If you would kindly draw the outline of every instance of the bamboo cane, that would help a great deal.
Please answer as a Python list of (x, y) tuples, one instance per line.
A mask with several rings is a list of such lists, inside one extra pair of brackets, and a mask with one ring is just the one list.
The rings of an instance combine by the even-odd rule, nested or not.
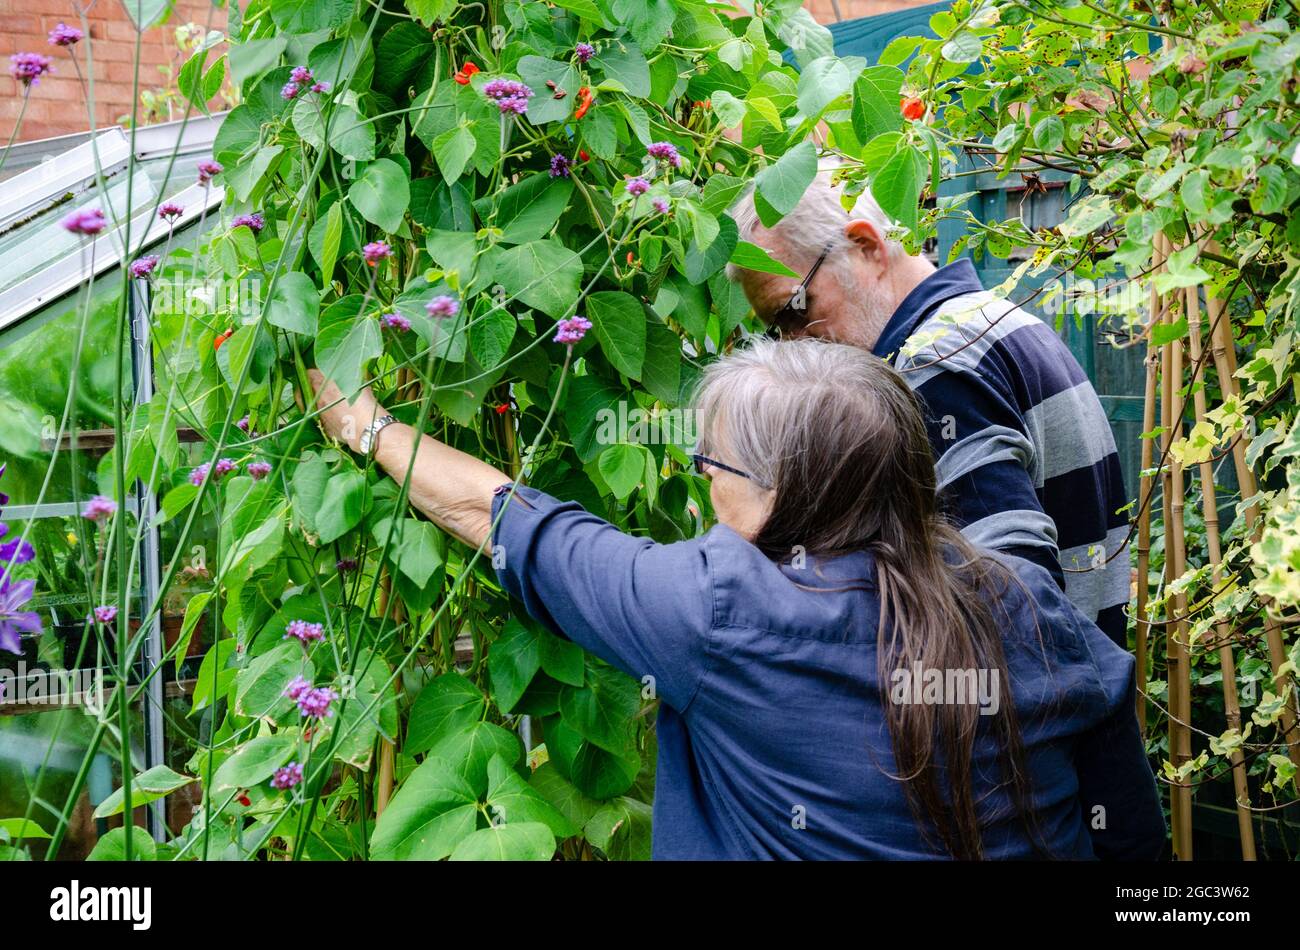
[[(1239, 395), (1235, 376), (1235, 352), (1230, 321), (1224, 311), (1228, 303), (1213, 296), (1206, 300), (1213, 332), (1211, 346), (1221, 390), (1225, 399)], [(1278, 674), (1287, 658), (1278, 621), (1268, 612), (1269, 602), (1265, 601), (1264, 625), (1266, 642), (1275, 683), (1280, 695), (1292, 683), (1289, 674)], [(1257, 483), (1253, 472), (1246, 460), (1250, 444), (1250, 437), (1243, 432), (1231, 447), (1241, 498), (1252, 498), (1257, 492)], [(1300, 768), (1300, 740), (1296, 728), (1296, 699), (1294, 695), (1284, 707), (1280, 718), (1287, 741), (1288, 755), (1293, 764)], [(1251, 503), (1244, 512), (1251, 538), (1258, 540), (1263, 531), (1257, 503)]]
[[(1208, 459), (1198, 465), (1209, 561), (1211, 566), (1211, 589), (1217, 591), (1220, 585), (1222, 556), (1213, 466)], [(1204, 422), (1207, 416), (1206, 399), (1203, 384), (1205, 372), (1201, 342), (1201, 312), (1198, 287), (1186, 289), (1189, 353), (1194, 366), (1193, 383), (1193, 399), (1196, 424)], [(1230, 626), (1221, 619), (1215, 626), (1223, 686), (1225, 716), (1229, 729), (1241, 731), (1241, 716), (1236, 681), (1236, 672)], [(1256, 859), (1256, 852), (1246, 768), (1243, 751), (1239, 746), (1230, 753), (1236, 805), (1243, 860), (1252, 861)]]
[[(1151, 533), (1151, 504), (1153, 488), (1153, 478), (1150, 472), (1153, 462), (1154, 438), (1143, 438), (1141, 446), (1140, 477), (1138, 497), (1137, 587), (1135, 612), (1136, 710), (1140, 733), (1146, 736), (1146, 697), (1148, 644), (1151, 625), (1148, 615), (1148, 580)], [(1142, 431), (1144, 435), (1154, 430), (1156, 417), (1156, 381), (1160, 350), (1149, 333), (1144, 396), (1143, 425)], [(1162, 301), (1153, 284), (1150, 293), (1150, 311), (1152, 326), (1161, 319)], [(1162, 259), (1158, 245), (1153, 256), (1153, 274), (1159, 270)]]

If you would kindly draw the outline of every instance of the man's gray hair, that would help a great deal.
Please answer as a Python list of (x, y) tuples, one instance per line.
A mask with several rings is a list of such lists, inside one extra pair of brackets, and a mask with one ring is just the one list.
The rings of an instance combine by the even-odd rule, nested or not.
[[(886, 236), (894, 225), (867, 188), (858, 198), (851, 211), (846, 211), (841, 201), (842, 188), (832, 183), (833, 173), (840, 163), (823, 161), (816, 176), (795, 208), (769, 229), (763, 228), (755, 206), (752, 187), (739, 199), (730, 212), (738, 226), (739, 239), (762, 245), (761, 232), (765, 231), (776, 237), (784, 251), (809, 264), (826, 249), (830, 249), (825, 266), (834, 268), (846, 258), (835, 253), (852, 245), (844, 233), (844, 227), (851, 220), (867, 220)], [(888, 253), (895, 257), (907, 253), (900, 242), (886, 238)], [(726, 275), (733, 280), (738, 279), (740, 267), (728, 263)]]

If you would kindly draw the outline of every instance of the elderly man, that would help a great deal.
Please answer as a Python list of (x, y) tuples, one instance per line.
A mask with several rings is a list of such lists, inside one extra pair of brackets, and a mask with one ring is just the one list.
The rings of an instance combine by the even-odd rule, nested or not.
[(733, 209), (743, 239), (759, 245), (804, 276), (802, 281), (732, 267), (757, 315), (785, 335), (809, 335), (856, 345), (894, 363), (927, 407), (927, 426), (948, 513), (973, 543), (1025, 557), (1050, 571), (1075, 605), (1121, 646), (1126, 644), (1125, 606), (1129, 595), (1126, 498), (1114, 439), (1098, 397), (1079, 364), (1049, 326), (1034, 316), (984, 290), (969, 259), (938, 268), (888, 238), (889, 221), (868, 191), (847, 214), (829, 170), (820, 173), (795, 209), (769, 229), (760, 223), (750, 196)]

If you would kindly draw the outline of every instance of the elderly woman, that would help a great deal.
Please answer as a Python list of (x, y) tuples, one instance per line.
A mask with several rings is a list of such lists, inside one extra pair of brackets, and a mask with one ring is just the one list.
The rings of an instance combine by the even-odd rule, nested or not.
[(350, 406), (315, 373), (326, 429), (374, 458), (399, 483), (411, 474), (410, 498), (427, 516), (471, 546), (500, 546), (498, 577), (533, 617), (639, 680), (650, 676), (660, 699), (653, 847), (655, 858), (1155, 858), (1163, 848), (1164, 823), (1134, 716), (1134, 660), (1070, 605), (1045, 570), (1021, 560), (974, 550), (936, 513), (934, 465), (917, 400), (893, 369), (857, 348), (811, 340), (759, 341), (709, 366), (695, 402), (701, 445), (695, 468), (708, 477), (718, 524), (699, 538), (668, 545), (629, 535), (577, 505), (511, 482), (500, 470), (399, 423), (371, 425), (386, 415), (367, 390)]

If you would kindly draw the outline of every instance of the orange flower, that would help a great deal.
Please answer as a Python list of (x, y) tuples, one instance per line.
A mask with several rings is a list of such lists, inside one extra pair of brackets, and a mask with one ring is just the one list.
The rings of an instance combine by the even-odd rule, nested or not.
[(481, 70), (479, 67), (473, 63), (467, 61), (462, 65), (461, 69), (456, 72), (453, 78), (456, 83), (467, 86), (470, 82), (470, 77)]
[(225, 332), (218, 335), (214, 340), (214, 351), (218, 350), (221, 346), (233, 333), (233, 328), (228, 328)]
[(501, 403), (494, 407), (495, 411), (498, 415), (502, 415), (506, 414), (509, 410), (509, 403)]
[(574, 113), (574, 119), (578, 120), (584, 117), (593, 102), (593, 92), (589, 86), (582, 86), (577, 93), (578, 105)]
[(900, 102), (900, 110), (904, 118), (911, 120), (921, 119), (924, 116), (926, 109), (924, 104), (920, 98), (914, 97), (905, 97)]

